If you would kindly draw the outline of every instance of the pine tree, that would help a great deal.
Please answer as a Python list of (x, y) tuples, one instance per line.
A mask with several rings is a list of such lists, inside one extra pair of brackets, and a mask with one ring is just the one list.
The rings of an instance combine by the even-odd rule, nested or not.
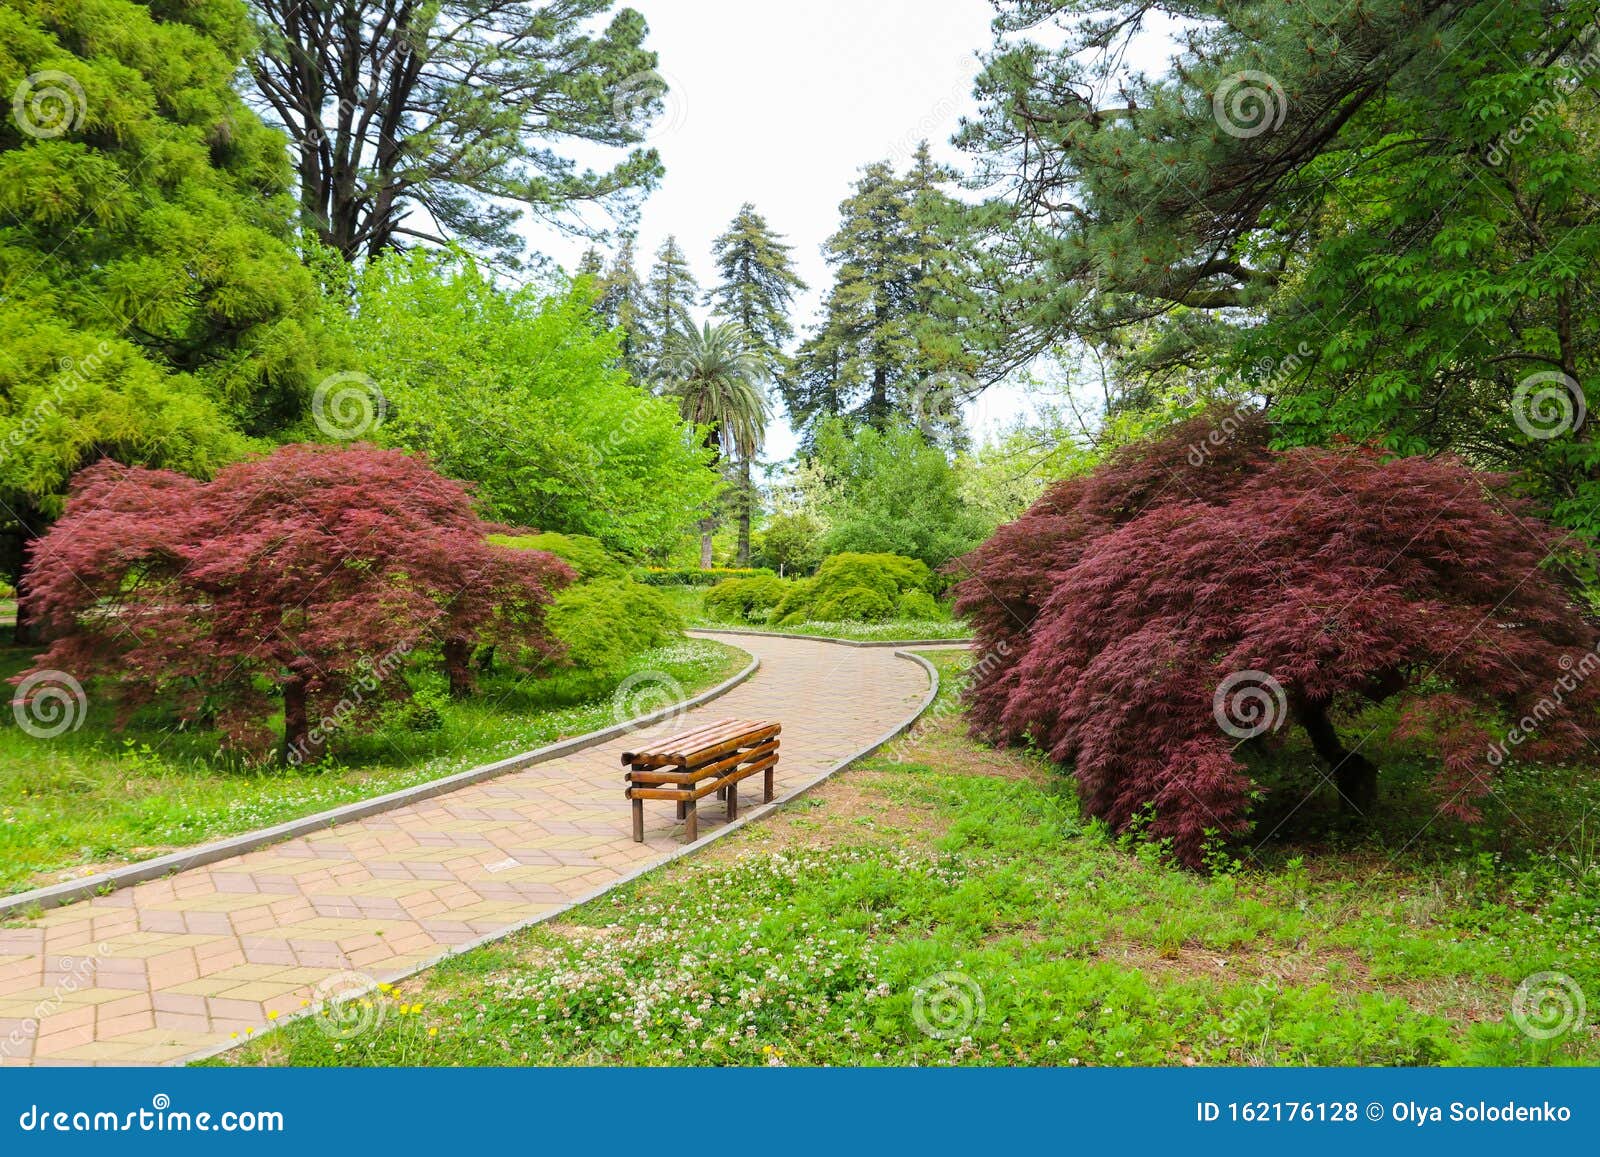
[(684, 252), (674, 236), (669, 235), (658, 250), (644, 293), (644, 306), (640, 325), (643, 351), (641, 362), (650, 381), (659, 381), (666, 373), (668, 360), (676, 343), (685, 337), (689, 328), (684, 320), (700, 298), (700, 289)]
[(768, 376), (775, 378), (780, 368), (784, 349), (795, 333), (788, 317), (794, 296), (808, 288), (795, 272), (790, 258), (791, 248), (750, 202), (743, 205), (727, 230), (714, 241), (713, 252), (721, 281), (706, 297), (715, 314), (739, 323), (752, 350), (761, 358)]
[[(294, 249), (288, 163), (281, 139), (247, 109), (229, 84), (253, 38), (240, 0), (192, 0), (178, 5), (49, 0), (0, 7), (0, 91), (16, 96), (0, 125), (0, 254), (5, 304), (0, 325), (0, 573), (15, 582), (25, 547), (60, 514), (69, 476), (98, 457), (207, 475), (249, 448), (251, 438), (275, 437), (300, 422), (328, 354), (322, 336), (316, 282)], [(24, 587), (17, 634), (28, 635), (32, 599)]]
[(608, 328), (619, 330), (621, 334), (619, 350), (623, 366), (636, 381), (642, 382), (648, 379), (645, 360), (647, 345), (642, 323), (644, 289), (636, 267), (634, 237), (631, 233), (625, 233), (609, 266), (600, 277), (596, 308)]
[[(793, 420), (810, 435), (819, 419), (832, 415), (885, 429), (897, 415), (921, 423), (924, 398), (939, 387), (936, 375), (949, 375), (968, 362), (953, 318), (952, 287), (957, 283), (955, 250), (951, 242), (955, 202), (942, 190), (952, 174), (934, 163), (925, 145), (919, 148), (907, 176), (898, 176), (888, 160), (867, 165), (840, 209), (841, 225), (823, 249), (836, 277), (825, 300), (823, 322), (803, 343), (782, 388)], [(948, 427), (958, 420), (952, 408), (941, 424)]]
[[(794, 295), (807, 287), (794, 271), (789, 255), (792, 247), (784, 243), (753, 205), (744, 203), (727, 231), (714, 241), (713, 254), (722, 280), (706, 297), (716, 314), (739, 324), (750, 352), (755, 356), (767, 380), (777, 380), (784, 369), (784, 348), (794, 335), (788, 315)], [(738, 463), (739, 481), (734, 497), (739, 525), (737, 565), (748, 566), (754, 496), (750, 457), (741, 455)]]

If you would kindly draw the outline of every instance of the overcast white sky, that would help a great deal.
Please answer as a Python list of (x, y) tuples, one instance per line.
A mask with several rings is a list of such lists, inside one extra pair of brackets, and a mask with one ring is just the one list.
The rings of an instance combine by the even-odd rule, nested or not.
[[(641, 275), (666, 235), (676, 234), (704, 287), (715, 283), (709, 247), (745, 200), (752, 202), (793, 245), (796, 267), (811, 289), (795, 310), (796, 331), (805, 332), (830, 277), (818, 248), (837, 225), (838, 205), (863, 164), (890, 156), (902, 168), (918, 141), (928, 137), (939, 159), (964, 168), (963, 157), (947, 143), (962, 114), (972, 110), (971, 85), (979, 66), (976, 54), (990, 45), (988, 0), (630, 0), (650, 23), (649, 45), (659, 54), (660, 70), (673, 90), (651, 136), (667, 168), (663, 184), (644, 202), (639, 239)], [(571, 269), (583, 244), (536, 237), (533, 244)], [(780, 460), (793, 452), (793, 436), (781, 418), (770, 431), (765, 458)], [(995, 395), (973, 417), (981, 425), (1017, 408), (1020, 399)]]

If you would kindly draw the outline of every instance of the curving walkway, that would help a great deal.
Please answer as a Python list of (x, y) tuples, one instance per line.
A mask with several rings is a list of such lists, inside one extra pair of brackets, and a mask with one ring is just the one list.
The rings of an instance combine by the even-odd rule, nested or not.
[[(203, 1053), (299, 1011), (343, 973), (358, 972), (377, 980), (397, 979), (466, 944), (499, 935), (600, 891), (677, 852), (680, 826), (669, 803), (646, 808), (646, 842), (633, 843), (619, 755), (642, 735), (663, 735), (723, 716), (777, 717), (784, 726), (776, 789), (780, 798), (808, 784), (912, 717), (930, 688), (924, 669), (890, 651), (759, 636), (726, 637), (762, 660), (757, 675), (724, 695), (668, 723), (421, 802), (52, 911), (24, 925), (0, 928), (0, 1065), (155, 1064)], [(722, 828), (721, 808), (710, 801), (700, 809), (702, 841)]]

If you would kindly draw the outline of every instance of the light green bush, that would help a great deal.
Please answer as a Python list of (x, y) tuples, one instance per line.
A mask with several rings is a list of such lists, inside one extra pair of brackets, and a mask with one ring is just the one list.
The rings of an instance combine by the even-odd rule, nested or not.
[(896, 616), (902, 619), (931, 621), (943, 619), (947, 617), (942, 607), (932, 595), (922, 590), (910, 590), (901, 595), (896, 605)]
[(555, 638), (563, 645), (565, 662), (582, 671), (608, 674), (620, 670), (638, 653), (664, 644), (679, 635), (684, 624), (668, 600), (660, 592), (633, 581), (604, 579), (576, 584), (557, 593), (547, 613), (547, 621)]
[(624, 580), (628, 578), (628, 571), (625, 565), (610, 555), (600, 540), (587, 536), (546, 532), (533, 535), (490, 535), (489, 541), (496, 544), (521, 549), (542, 550), (555, 555), (571, 565), (582, 581), (599, 579)]
[(739, 622), (766, 621), (768, 613), (784, 599), (792, 584), (772, 576), (758, 576), (752, 578), (728, 580), (720, 583), (707, 592), (704, 601), (705, 614), (722, 621)]
[(814, 605), (812, 616), (816, 621), (831, 622), (858, 621), (873, 622), (889, 618), (895, 606), (887, 596), (878, 590), (864, 586), (854, 586), (830, 595)]

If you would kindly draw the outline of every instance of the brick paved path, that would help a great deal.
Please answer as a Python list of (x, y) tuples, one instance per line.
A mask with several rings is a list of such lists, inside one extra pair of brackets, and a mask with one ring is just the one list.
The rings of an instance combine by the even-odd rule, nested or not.
[[(633, 843), (619, 755), (642, 736), (662, 735), (722, 716), (774, 717), (783, 723), (778, 795), (803, 785), (908, 718), (928, 691), (927, 673), (889, 651), (783, 639), (727, 636), (763, 661), (752, 680), (675, 721), (435, 798), (52, 911), (34, 922), (0, 929), (0, 1065), (167, 1063), (203, 1051), (300, 1010), (329, 979), (354, 970), (383, 981), (406, 975), (455, 946), (500, 932), (610, 884), (680, 846), (672, 804), (646, 805), (646, 843)], [(721, 807), (709, 799), (699, 812), (703, 836), (722, 827)]]

